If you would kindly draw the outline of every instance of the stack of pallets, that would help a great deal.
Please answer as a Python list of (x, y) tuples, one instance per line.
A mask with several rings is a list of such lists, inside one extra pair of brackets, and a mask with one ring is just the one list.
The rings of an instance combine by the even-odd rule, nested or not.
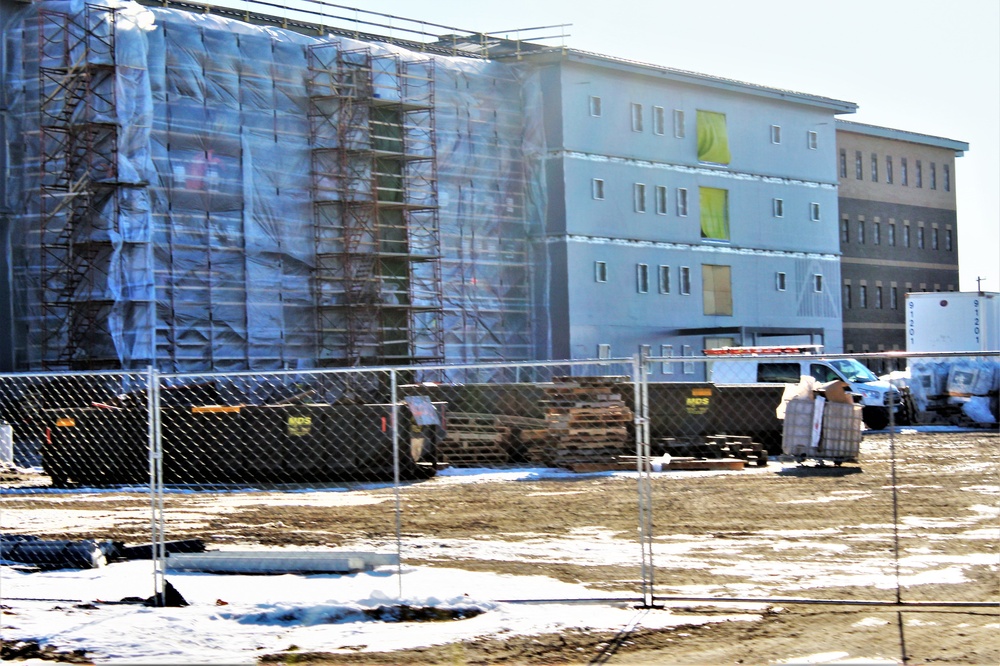
[(578, 471), (586, 471), (615, 468), (617, 457), (626, 451), (628, 435), (627, 424), (633, 420), (633, 413), (624, 403), (620, 394), (615, 392), (617, 382), (614, 378), (591, 377), (562, 377), (554, 379), (553, 385), (544, 389), (548, 398), (541, 402), (546, 412), (546, 425), (544, 436), (535, 430), (527, 452), (531, 461), (549, 466), (564, 467)]
[(445, 438), (438, 445), (438, 461), (459, 467), (466, 466), (488, 466), (508, 463), (510, 458), (511, 436), (511, 428), (503, 423), (499, 415), (455, 412), (448, 412)]

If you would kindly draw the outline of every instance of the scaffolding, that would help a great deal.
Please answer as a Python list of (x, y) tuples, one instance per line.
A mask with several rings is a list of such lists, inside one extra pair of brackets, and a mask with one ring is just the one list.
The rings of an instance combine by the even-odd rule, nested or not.
[(444, 360), (441, 260), (437, 198), (437, 168), (434, 117), (434, 62), (430, 60), (404, 60), (393, 54), (374, 54), (369, 48), (345, 49), (336, 42), (309, 46), (310, 118), (316, 268), (314, 273), (320, 365), (407, 365)]
[(40, 124), (39, 246), (40, 362), (45, 369), (91, 369), (120, 367), (109, 324), (115, 302), (109, 283), (115, 254), (122, 252), (122, 244), (137, 240), (122, 237), (119, 222), (123, 200), (135, 194), (127, 191), (145, 187), (143, 183), (123, 182), (119, 177), (119, 125), (117, 120), (116, 9), (89, 5), (77, 16), (43, 8), (38, 11), (39, 102)]

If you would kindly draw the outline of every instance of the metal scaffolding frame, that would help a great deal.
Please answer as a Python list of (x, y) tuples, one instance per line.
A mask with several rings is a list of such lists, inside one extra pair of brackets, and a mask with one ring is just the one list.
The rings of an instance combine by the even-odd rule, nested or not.
[(312, 152), (312, 176), (316, 257), (315, 284), (320, 365), (370, 365), (439, 362), (444, 358), (443, 313), (437, 195), (437, 168), (434, 117), (434, 64), (432, 60), (407, 61), (395, 55), (375, 54), (367, 48), (345, 50), (336, 42), (309, 46), (309, 111)]

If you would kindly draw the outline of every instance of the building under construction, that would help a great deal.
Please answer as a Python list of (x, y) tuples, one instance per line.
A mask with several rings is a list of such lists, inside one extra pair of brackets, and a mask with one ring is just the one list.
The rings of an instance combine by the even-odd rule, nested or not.
[[(839, 283), (833, 114), (853, 112), (854, 104), (572, 51), (466, 33), (403, 42), (313, 23), (191, 3), (162, 3), (0, 0), (5, 47), (2, 64), (6, 178), (2, 200), (0, 304), (11, 324), (0, 331), (0, 371), (158, 367), (169, 372), (258, 370), (632, 355), (641, 349), (668, 355), (712, 345), (781, 340), (840, 344), (840, 296), (821, 285)], [(726, 113), (743, 128), (759, 122), (803, 137), (794, 155), (757, 145), (756, 133), (727, 138)], [(772, 197), (803, 218), (793, 232), (770, 223)], [(763, 305), (757, 292), (781, 270), (781, 293)], [(742, 284), (755, 292), (753, 303), (740, 298)], [(708, 135), (713, 136), (712, 153), (701, 152)], [(766, 215), (749, 210), (767, 201)], [(670, 224), (647, 224), (657, 214)]]

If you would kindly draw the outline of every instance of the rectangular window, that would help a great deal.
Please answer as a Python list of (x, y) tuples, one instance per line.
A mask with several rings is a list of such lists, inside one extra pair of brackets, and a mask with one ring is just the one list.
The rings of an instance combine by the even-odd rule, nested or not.
[(873, 222), (872, 227), (872, 244), (876, 245), (880, 245), (881, 241), (881, 236), (880, 232), (881, 226), (879, 222)]
[(669, 294), (671, 289), (670, 274), (670, 266), (666, 265), (660, 265), (658, 268), (658, 285), (659, 293), (664, 294)]
[(781, 127), (778, 125), (771, 125), (770, 130), (770, 138), (772, 144), (781, 144)]
[(699, 187), (700, 220), (701, 224), (701, 237), (705, 239), (720, 240), (729, 240), (728, 191), (723, 189), (715, 188)]
[(876, 153), (871, 153), (871, 182), (878, 182), (878, 157)]
[(866, 242), (865, 227), (865, 220), (859, 220), (857, 226), (857, 244), (863, 244)]
[(908, 186), (908, 165), (907, 158), (904, 157), (900, 159), (900, 184), (904, 186)]
[(810, 150), (814, 150), (818, 149), (818, 133), (815, 131), (807, 131), (807, 148)]
[(637, 132), (643, 132), (643, 108), (642, 104), (636, 103), (631, 103), (630, 107), (631, 109), (631, 123), (632, 131)]
[(855, 176), (857, 180), (863, 180), (863, 159), (861, 151), (855, 151)]
[(733, 305), (731, 275), (731, 267), (720, 265), (702, 265), (703, 306), (705, 315), (716, 315), (733, 316)]
[(945, 250), (949, 252), (953, 250), (953, 233), (951, 229), (945, 229)]
[(922, 188), (923, 184), (922, 169), (922, 160), (915, 160), (915, 184), (917, 188)]
[(730, 164), (731, 158), (728, 142), (726, 115), (722, 113), (697, 110), (697, 137), (698, 161), (726, 165)]
[(786, 291), (786, 272), (776, 272), (776, 291)]
[(680, 269), (680, 295), (690, 295), (691, 293), (690, 268), (683, 265)]
[(607, 283), (607, 266), (606, 262), (602, 261), (595, 261), (595, 281), (599, 283)]
[(939, 229), (934, 226), (931, 230), (931, 244), (932, 250), (939, 250)]
[(820, 274), (814, 274), (813, 278), (813, 282), (814, 292), (819, 293), (823, 291), (823, 276)]
[(846, 150), (842, 148), (839, 152), (839, 172), (841, 178), (847, 178), (847, 173)]
[(947, 163), (942, 166), (943, 183), (944, 191), (950, 192), (951, 188), (950, 175), (950, 167)]
[(820, 204), (813, 201), (810, 205), (810, 217), (811, 221), (820, 221), (821, 217), (820, 212)]
[(640, 359), (644, 360), (649, 358), (652, 354), (651, 353), (651, 345), (645, 344), (639, 344), (639, 351)]
[(874, 307), (877, 309), (883, 309), (883, 288), (880, 284), (875, 287)]
[(929, 171), (930, 189), (935, 190), (937, 189), (936, 164), (933, 161), (929, 165)]
[(649, 283), (648, 264), (637, 264), (636, 268), (637, 282), (637, 289), (638, 293), (648, 293), (649, 289)]
[[(695, 363), (692, 361), (686, 361), (682, 363), (682, 368), (683, 374), (694, 374), (695, 370)], [(682, 355), (685, 357), (692, 357), (694, 354), (691, 345), (682, 345)]]
[[(664, 374), (674, 374), (674, 362), (663, 361), (661, 365), (661, 372)], [(666, 358), (673, 356), (673, 345), (660, 345), (660, 356)]]
[(772, 201), (772, 212), (774, 217), (779, 218), (784, 217), (783, 206), (783, 200), (779, 198), (774, 198)]
[(889, 295), (890, 297), (890, 308), (894, 310), (898, 309), (898, 290), (897, 286), (891, 286)]
[(896, 227), (895, 223), (890, 222), (887, 229), (887, 241), (889, 246), (896, 246)]
[(634, 211), (641, 213), (646, 213), (646, 188), (645, 184), (639, 183), (635, 183), (633, 188), (634, 200)]
[(592, 198), (596, 200), (604, 200), (605, 198), (604, 184), (605, 184), (603, 179), (594, 178), (592, 181)]
[(841, 221), (841, 243), (846, 244), (850, 242), (849, 225), (849, 219), (845, 217)]
[(657, 135), (663, 135), (665, 132), (665, 111), (663, 107), (659, 106), (653, 106), (653, 132)]
[(868, 294), (866, 285), (859, 285), (859, 308), (865, 309), (868, 307), (867, 300), (867, 296)]
[(688, 214), (688, 190), (685, 188), (678, 188), (677, 193), (676, 205), (677, 207), (677, 215), (681, 217), (686, 217)]
[(843, 284), (843, 288), (842, 299), (843, 302), (842, 307), (845, 309), (852, 309), (852, 294), (851, 285), (849, 281)]
[(893, 183), (893, 162), (892, 157), (887, 155), (886, 158), (886, 183), (891, 184)]
[(904, 224), (903, 229), (903, 246), (907, 248), (911, 246), (910, 224)]
[(917, 245), (918, 249), (925, 249), (925, 228), (922, 226), (917, 226)]
[(660, 215), (667, 215), (667, 190), (666, 186), (655, 186), (654, 194), (655, 196), (655, 205), (656, 213)]
[(683, 138), (686, 136), (685, 121), (685, 115), (683, 110), (674, 109), (673, 112), (674, 134), (675, 138)]
[(589, 111), (591, 116), (596, 117), (600, 117), (602, 113), (601, 97), (597, 96), (589, 96)]
[(598, 359), (607, 359), (611, 358), (611, 344), (598, 344)]

